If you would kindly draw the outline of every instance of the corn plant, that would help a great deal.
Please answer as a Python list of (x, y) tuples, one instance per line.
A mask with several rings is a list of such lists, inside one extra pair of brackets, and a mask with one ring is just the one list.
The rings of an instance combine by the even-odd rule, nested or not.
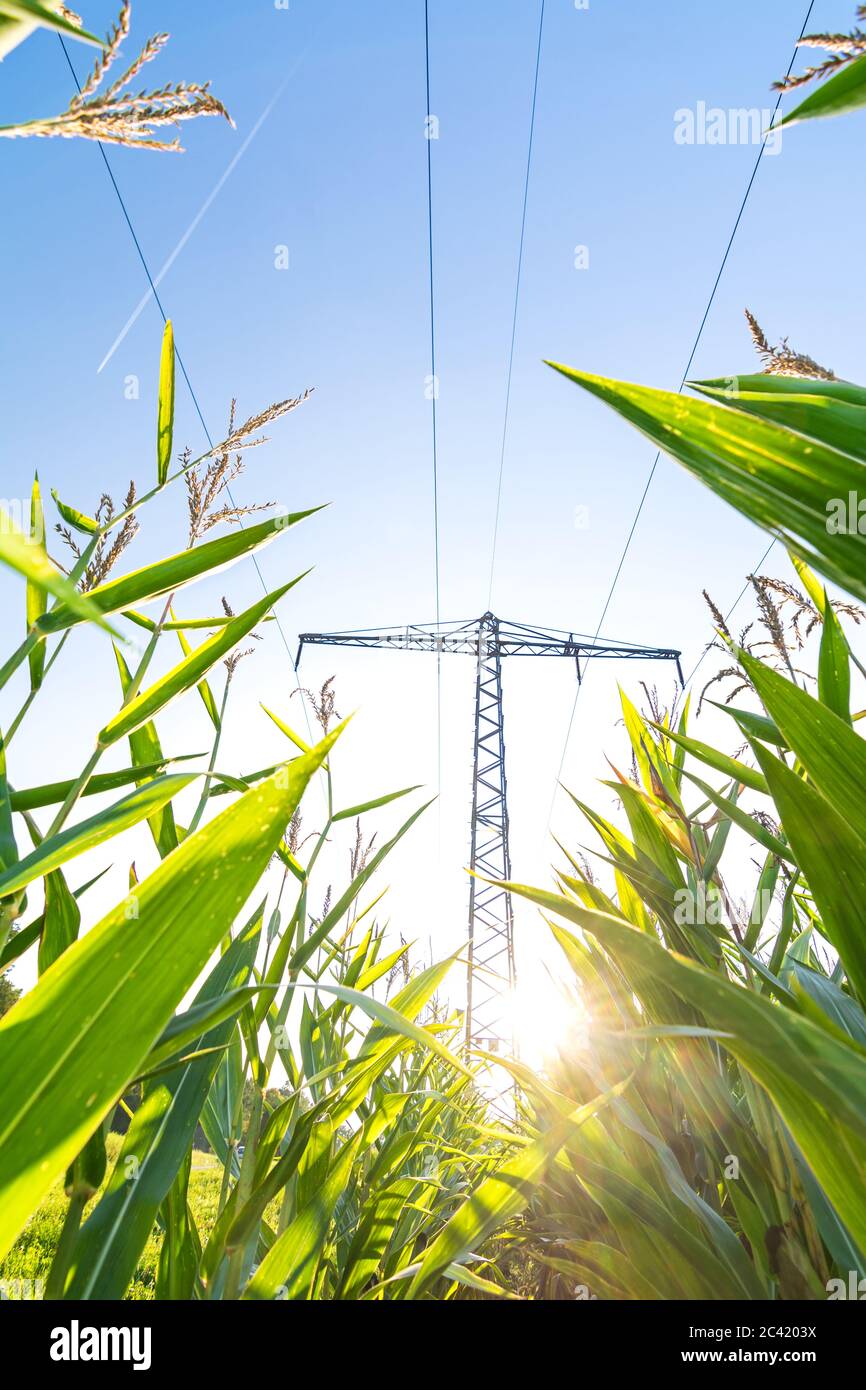
[[(702, 400), (612, 381), (557, 365), (562, 374), (608, 404), (725, 500), (788, 547), (800, 586), (753, 576), (770, 653), (732, 635), (715, 606), (717, 638), (738, 686), (723, 705), (740, 748), (728, 752), (694, 736), (687, 703), (677, 717), (656, 708), (646, 717), (623, 695), (633, 768), (608, 784), (621, 803), (628, 831), (579, 802), (613, 882), (608, 893), (579, 854), (572, 854), (554, 892), (514, 887), (541, 907), (571, 968), (588, 1021), (586, 1038), (544, 1079), (511, 1062), (528, 1100), (530, 1129), (542, 1132), (592, 1093), (624, 1087), (567, 1142), (531, 1204), (522, 1228), (546, 1292), (617, 1298), (823, 1298), (866, 1272), (866, 958), (862, 920), (866, 898), (866, 749), (851, 702), (851, 670), (865, 671), (843, 629), (841, 616), (863, 617), (856, 605), (831, 598), (818, 573), (862, 601), (866, 590), (866, 392), (783, 345), (774, 349), (749, 317), (766, 372), (693, 383)], [(760, 863), (750, 909), (740, 908), (725, 866), (734, 829), (745, 832)], [(795, 620), (821, 632), (814, 685), (792, 657), (775, 595), (795, 604)]]
[[(603, 1088), (608, 1097), (564, 1143), (513, 1233), (524, 1249), (523, 1281), (540, 1296), (627, 1299), (845, 1298), (866, 1271), (866, 959), (864, 952), (866, 747), (857, 727), (865, 711), (852, 711), (852, 672), (866, 673), (840, 622), (864, 617), (857, 605), (830, 595), (819, 574), (862, 602), (866, 592), (866, 392), (783, 343), (772, 347), (753, 315), (746, 316), (765, 371), (690, 383), (702, 400), (606, 379), (551, 363), (562, 374), (610, 406), (718, 495), (788, 548), (798, 583), (750, 575), (767, 640), (736, 639), (712, 601), (717, 645), (730, 663), (702, 691), (729, 677), (735, 682), (723, 706), (740, 746), (730, 752), (693, 736), (689, 709), (663, 711), (652, 697), (649, 717), (621, 697), (633, 768), (607, 785), (619, 799), (628, 829), (575, 802), (601, 847), (597, 853), (612, 881), (606, 892), (583, 853), (570, 853), (554, 892), (512, 885), (540, 908), (571, 969), (580, 1029), (545, 1077), (508, 1062), (523, 1091), (527, 1134), (547, 1134), (583, 1099)], [(803, 45), (827, 49), (832, 56), (785, 86), (831, 77), (783, 123), (852, 111), (866, 101), (865, 36), (809, 35)], [(728, 871), (732, 831), (745, 832), (758, 872), (745, 908), (730, 889), (743, 863)], [(814, 676), (799, 665), (806, 637), (817, 629), (821, 637)], [(793, 603), (792, 644), (780, 608)]]
[[(174, 455), (174, 348), (168, 324), (161, 359), (154, 486), (140, 494), (131, 484), (120, 507), (106, 493), (92, 516), (52, 492), (68, 569), (48, 544), (41, 484), (34, 481), (29, 535), (3, 514), (0, 559), (24, 580), (25, 636), (0, 669), (0, 685), (23, 696), (0, 747), (0, 966), (5, 970), (31, 950), (37, 952), (39, 980), (0, 1020), (0, 1260), (60, 1179), (68, 1201), (44, 1286), (49, 1298), (122, 1298), (134, 1282), (143, 1252), (156, 1233), (159, 1249), (155, 1296), (174, 1299), (449, 1296), (465, 1285), (499, 1291), (468, 1242), (420, 1276), (422, 1254), (515, 1145), (511, 1133), (490, 1127), (472, 1069), (451, 1050), (460, 1023), (435, 1004), (453, 960), (412, 967), (406, 942), (388, 951), (370, 881), (425, 808), (422, 803), (381, 845), (364, 830), (368, 818), (418, 789), (406, 788), (342, 809), (335, 804), (331, 765), (347, 721), (337, 722), (330, 682), (312, 703), (322, 738), (311, 744), (274, 710), (259, 711), (277, 743), (271, 767), (228, 773), (219, 757), (235, 671), (299, 578), (291, 577), (243, 612), (190, 618), (178, 614), (192, 584), (285, 537), (310, 514), (237, 506), (229, 488), (264, 428), (301, 405), (308, 393), (276, 403), (239, 424), (233, 405), (226, 438), (204, 456)], [(39, 716), (61, 652), (87, 624), (102, 633), (118, 685), (118, 710), (97, 732), (79, 774), (54, 783), (28, 787), (16, 762), (16, 737), (23, 722)], [(129, 892), (99, 921), (86, 920), (90, 880), (74, 884), (75, 860), (146, 822), (156, 863), (149, 874), (130, 869)], [(175, 555), (120, 574), (148, 503), (173, 485), (186, 487), (187, 545)], [(187, 695), (210, 730), (211, 752), (202, 769), (193, 754), (167, 758), (155, 722), (170, 703)], [(221, 1169), (218, 1210), (201, 1230), (188, 1199), (192, 1152), (199, 1124)], [(336, 893), (315, 888), (323, 848), (349, 824), (355, 826), (349, 881)], [(301, 798), (316, 777), (324, 783), (326, 810), (319, 829), (303, 834)], [(106, 1137), (118, 1105), (129, 1123), (108, 1167)], [(130, 662), (128, 632), (144, 633), (143, 653)], [(127, 765), (103, 771), (103, 760), (127, 746)]]

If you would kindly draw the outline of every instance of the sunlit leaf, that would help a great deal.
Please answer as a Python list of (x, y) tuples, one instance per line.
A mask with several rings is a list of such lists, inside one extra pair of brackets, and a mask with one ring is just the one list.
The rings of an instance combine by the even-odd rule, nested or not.
[[(32, 580), (28, 580), (26, 592), (26, 630), (29, 631), (47, 609), (48, 597), (46, 589)], [(31, 544), (44, 546), (44, 534), (45, 528), (44, 513), (37, 474), (34, 478), (31, 496), (30, 531)], [(28, 654), (32, 692), (38, 690), (42, 682), (45, 664), (46, 650), (44, 642), (39, 642)]]
[(805, 120), (846, 114), (862, 108), (866, 103), (866, 55), (863, 55), (821, 85), (803, 102), (776, 123), (776, 127), (788, 126)]
[(133, 1077), (256, 884), (296, 808), (306, 784), (337, 737), (339, 729), (311, 753), (252, 790), (186, 841), (136, 889), (137, 918), (123, 901), (64, 954), (0, 1022), (0, 1077), (4, 1098), (4, 1118), (0, 1125), (0, 1257), (4, 1254), (29, 1215)]
[[(39, 630), (45, 633), (60, 632), (81, 619), (125, 610), (177, 591), (206, 574), (213, 575), (270, 542), (288, 528), (314, 513), (318, 507), (301, 513), (275, 516), (253, 526), (239, 528), (217, 538), (98, 586), (85, 596), (75, 593), (75, 603), (69, 600), (67, 585), (53, 572), (60, 589), (47, 587), (64, 601), (40, 619)], [(0, 529), (0, 559), (5, 559), (2, 548), (7, 536)]]
[(157, 480), (159, 485), (164, 485), (167, 479), (172, 456), (172, 448), (175, 402), (175, 353), (172, 320), (166, 320), (162, 342), (159, 384), (157, 434)]
[(147, 723), (170, 702), (200, 682), (202, 677), (252, 631), (260, 620), (303, 576), (299, 576), (261, 599), (197, 647), (174, 668), (124, 706), (121, 710), (98, 734), (100, 746), (106, 747)]

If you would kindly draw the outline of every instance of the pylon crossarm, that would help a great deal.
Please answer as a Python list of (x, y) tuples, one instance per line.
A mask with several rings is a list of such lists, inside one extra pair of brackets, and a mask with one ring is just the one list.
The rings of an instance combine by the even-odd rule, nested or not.
[(504, 657), (518, 655), (564, 657), (581, 659), (678, 660), (681, 654), (679, 650), (595, 639), (583, 635), (504, 622), (486, 613), (482, 618), (469, 623), (416, 625), (390, 629), (301, 634), (299, 652), (307, 645), (328, 645), (370, 649), (410, 650), (459, 653), (477, 656), (482, 642), (492, 656)]

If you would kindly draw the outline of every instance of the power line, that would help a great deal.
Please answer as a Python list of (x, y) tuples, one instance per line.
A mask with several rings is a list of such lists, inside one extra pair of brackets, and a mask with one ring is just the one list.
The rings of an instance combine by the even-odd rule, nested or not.
[[(97, 140), (98, 148), (159, 312), (164, 324), (169, 320), (135, 229), (102, 142)], [(212, 451), (214, 444), (181, 353), (175, 340), (175, 356), (208, 445)], [(284, 630), (277, 612), (272, 610), (271, 615), (274, 619), (294, 675), (296, 686), (301, 690), (296, 665)], [(81, 93), (81, 86), (62, 35), (58, 34), (59, 42), (77, 90)], [(253, 553), (251, 557), (264, 593), (269, 593), (257, 556)], [(306, 704), (302, 701), (310, 741), (313, 741), (312, 729)], [(226, 492), (233, 507), (236, 503), (228, 486)], [(239, 517), (239, 523), (243, 529), (243, 520)]]
[[(433, 227), (432, 159), (433, 130), (431, 124), (429, 0), (424, 1), (425, 36), (426, 128), (428, 252), (432, 425), (432, 470), (433, 492), (435, 609), (437, 627), (441, 620), (440, 593), (440, 558), (437, 413), (438, 382), (436, 366), (435, 305)], [(437, 726), (437, 783), (440, 793), (442, 778), (442, 711), (441, 656), (437, 654), (436, 674)]]
[[(677, 392), (681, 393), (685, 386), (741, 222), (766, 149), (768, 129), (764, 136), (705, 308)], [(607, 614), (648, 495), (662, 452), (657, 450), (600, 616), (595, 635), (597, 640)], [(549, 829), (558, 785), (562, 774), (582, 685), (576, 691), (553, 791), (548, 822)], [(785, 76), (790, 75), (797, 57), (799, 44), (805, 33), (816, 1), (811, 0)], [(769, 126), (774, 124), (785, 91), (781, 87)], [(745, 588), (734, 605), (738, 604), (744, 593)]]
[(509, 418), (512, 378), (524, 248), (529, 186), (531, 169), (544, 19), (545, 0), (541, 0), (530, 119), (527, 157), (524, 186), (518, 258), (509, 355), (496, 502), (489, 583), (488, 609), (492, 609), (492, 599), (499, 527), (504, 466)]

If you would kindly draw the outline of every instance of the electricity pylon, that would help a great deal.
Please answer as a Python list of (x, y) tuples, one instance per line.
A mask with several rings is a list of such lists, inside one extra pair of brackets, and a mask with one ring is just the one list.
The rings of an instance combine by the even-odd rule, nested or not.
[(514, 656), (573, 657), (579, 684), (590, 659), (667, 660), (675, 662), (681, 683), (680, 651), (587, 638), (571, 633), (504, 622), (489, 611), (467, 623), (416, 625), (393, 629), (301, 634), (296, 666), (305, 645), (467, 654), (476, 658), (475, 731), (474, 737), (470, 858), (469, 941), (465, 1023), (467, 1044), (495, 1052), (513, 1050), (513, 1038), (507, 1002), (516, 981), (511, 893), (483, 880), (510, 881), (511, 873), (502, 696), (502, 658)]

